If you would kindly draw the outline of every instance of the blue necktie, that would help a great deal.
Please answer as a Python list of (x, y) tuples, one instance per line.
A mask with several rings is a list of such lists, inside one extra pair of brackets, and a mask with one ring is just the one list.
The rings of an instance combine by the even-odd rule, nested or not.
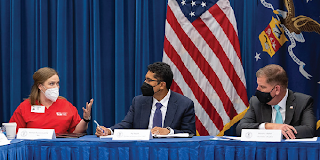
[(276, 111), (276, 114), (275, 123), (282, 124), (283, 123), (282, 116), (279, 110), (280, 108), (280, 106), (279, 105), (275, 105), (274, 107)]
[(153, 127), (162, 127), (162, 114), (160, 108), (163, 106), (161, 105), (163, 104), (159, 103), (154, 104), (156, 105), (156, 110), (154, 114), (153, 123)]

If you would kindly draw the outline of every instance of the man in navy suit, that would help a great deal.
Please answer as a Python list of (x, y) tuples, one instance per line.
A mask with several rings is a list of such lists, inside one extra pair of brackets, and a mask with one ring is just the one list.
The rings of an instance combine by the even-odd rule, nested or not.
[(148, 66), (148, 71), (145, 76), (145, 80), (141, 88), (142, 94), (133, 98), (132, 103), (128, 112), (124, 119), (119, 123), (109, 128), (101, 126), (96, 128), (96, 135), (99, 136), (113, 134), (113, 129), (151, 129), (151, 134), (159, 134), (163, 135), (179, 133), (188, 133), (195, 134), (196, 131), (195, 126), (195, 118), (194, 105), (193, 101), (186, 97), (170, 90), (173, 79), (173, 74), (169, 65), (162, 62), (156, 62)]
[(237, 127), (237, 135), (240, 136), (242, 129), (274, 129), (281, 130), (283, 135), (286, 139), (305, 138), (313, 137), (314, 135), (316, 124), (316, 120), (313, 111), (313, 99), (311, 96), (291, 91), (287, 88), (288, 84), (288, 80), (286, 72), (280, 65), (270, 64), (258, 70), (256, 74), (258, 86), (255, 95), (250, 100), (250, 106), (245, 115), (239, 123)]

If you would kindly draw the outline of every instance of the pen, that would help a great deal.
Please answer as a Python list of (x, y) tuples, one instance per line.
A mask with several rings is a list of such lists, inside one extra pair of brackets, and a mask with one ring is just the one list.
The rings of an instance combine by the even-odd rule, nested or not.
[(95, 122), (96, 124), (103, 132), (104, 134), (105, 132), (104, 131), (100, 126), (96, 120), (94, 120), (94, 124)]

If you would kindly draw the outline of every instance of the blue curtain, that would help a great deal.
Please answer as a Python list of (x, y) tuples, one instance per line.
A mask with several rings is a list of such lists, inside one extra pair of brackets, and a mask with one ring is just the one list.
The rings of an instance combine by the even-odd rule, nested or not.
[[(56, 69), (60, 76), (60, 95), (65, 97), (77, 108), (82, 118), (82, 109), (91, 97), (95, 99), (92, 111), (92, 118), (98, 121), (101, 125), (110, 126), (122, 120), (131, 104), (131, 99), (136, 95), (140, 94), (140, 86), (143, 82), (148, 64), (162, 60), (162, 55), (164, 28), (164, 22), (166, 14), (166, 1), (161, 2), (140, 0), (118, 0), (114, 1), (96, 0), (0, 0), (0, 21), (1, 27), (0, 38), (0, 54), (1, 58), (0, 81), (0, 122), (7, 122), (18, 105), (29, 95), (33, 82), (32, 75), (39, 68), (48, 66)], [(88, 132), (90, 134), (94, 133), (96, 125), (90, 122)]]
[[(92, 118), (98, 121), (101, 125), (110, 126), (122, 120), (130, 106), (133, 97), (141, 93), (140, 88), (147, 70), (147, 64), (162, 60), (165, 21), (167, 1), (145, 0), (0, 0), (0, 55), (1, 59), (0, 80), (0, 122), (7, 122), (16, 108), (29, 94), (33, 82), (32, 75), (37, 69), (47, 66), (54, 68), (59, 72), (61, 89), (60, 94), (65, 97), (78, 108), (80, 116), (82, 116), (82, 108), (91, 97), (95, 99), (92, 111)], [(257, 37), (255, 32), (257, 25), (256, 14), (261, 3), (257, 0), (229, 0), (234, 10), (237, 22), (242, 58), (247, 84), (247, 92), (249, 98), (253, 95), (256, 87), (255, 74), (256, 70), (254, 56)], [(90, 121), (88, 133), (93, 134), (96, 126)], [(319, 1), (308, 1), (319, 7)], [(295, 85), (288, 85), (291, 89), (295, 90)], [(319, 55), (319, 49), (314, 52)], [(317, 89), (318, 85), (314, 85), (313, 88)]]

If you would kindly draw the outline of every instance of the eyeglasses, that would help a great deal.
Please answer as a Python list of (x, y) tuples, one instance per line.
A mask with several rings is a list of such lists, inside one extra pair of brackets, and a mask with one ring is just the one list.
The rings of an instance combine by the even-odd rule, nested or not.
[(159, 81), (157, 79), (155, 80), (149, 78), (145, 78), (144, 82), (145, 81), (149, 83), (155, 81)]

